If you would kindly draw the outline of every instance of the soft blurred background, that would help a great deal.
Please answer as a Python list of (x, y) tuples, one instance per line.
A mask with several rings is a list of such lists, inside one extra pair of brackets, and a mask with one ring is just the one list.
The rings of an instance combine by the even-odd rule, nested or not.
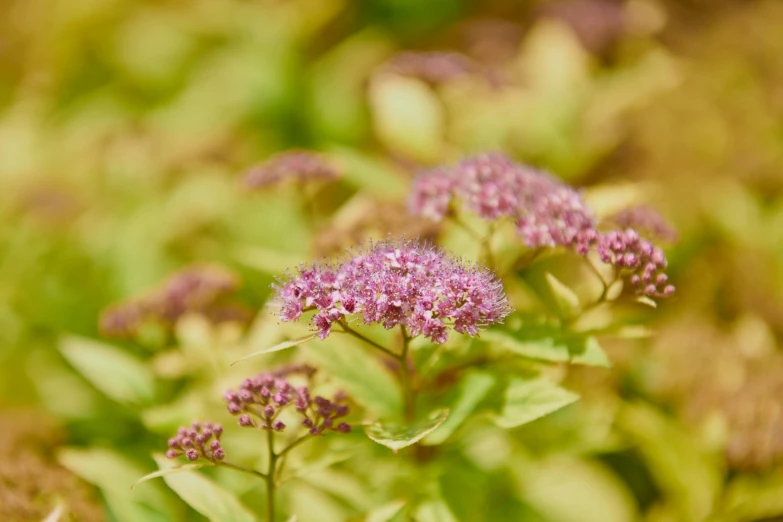
[[(0, 10), (0, 521), (42, 520), (58, 506), (67, 505), (65, 520), (201, 520), (161, 482), (128, 489), (137, 477), (156, 468), (149, 453), (163, 449), (172, 425), (205, 411), (200, 398), (222, 388), (221, 367), (247, 327), (264, 337), (263, 318), (247, 324), (269, 295), (274, 275), (299, 262), (326, 255), (364, 238), (403, 233), (434, 238), (437, 229), (405, 216), (404, 197), (417, 170), (493, 149), (563, 176), (607, 209), (635, 201), (657, 207), (679, 230), (680, 242), (668, 252), (677, 293), (653, 315), (652, 336), (604, 341), (614, 368), (572, 368), (566, 383), (584, 396), (578, 407), (464, 451), (464, 472), (441, 481), (442, 495), (459, 520), (577, 521), (783, 521), (783, 175), (783, 3), (775, 0), (223, 0), (2, 0)], [(230, 297), (234, 313), (188, 318), (131, 338), (100, 342), (99, 317), (106, 306), (148, 293), (179, 268), (205, 262), (230, 270), (240, 288)], [(311, 194), (311, 209), (291, 187), (251, 193), (241, 185), (242, 174), (277, 151), (305, 147), (326, 153), (344, 169), (344, 178)], [(289, 487), (296, 502), (313, 507), (304, 520), (358, 520), (376, 501), (347, 466), (318, 472)], [(250, 505), (254, 493), (238, 480), (218, 479)]]

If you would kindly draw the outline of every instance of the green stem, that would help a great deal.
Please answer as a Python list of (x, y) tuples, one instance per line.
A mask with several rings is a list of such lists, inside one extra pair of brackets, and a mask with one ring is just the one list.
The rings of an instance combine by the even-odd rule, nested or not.
[(415, 401), (409, 372), (408, 359), (409, 344), (411, 339), (406, 333), (404, 325), (400, 325), (403, 341), (403, 346), (402, 351), (398, 359), (400, 367), (400, 374), (403, 391), (405, 407), (405, 413), (406, 419), (410, 422), (415, 421)]
[(281, 451), (277, 456), (278, 458), (282, 457), (295, 447), (305, 441), (314, 438), (312, 435), (308, 434), (301, 437), (293, 442)]
[(399, 359), (399, 356), (390, 350), (375, 342), (352, 329), (348, 326), (344, 319), (340, 319), (339, 323), (343, 329), (344, 333), (349, 334), (369, 344), (375, 348), (396, 359)]
[(481, 257), (484, 261), (487, 266), (493, 269), (498, 269), (495, 262), (494, 255), (492, 251), (492, 246), (491, 244), (493, 236), (495, 232), (495, 227), (494, 223), (490, 225), (487, 234), (481, 241)]
[(269, 458), (268, 469), (265, 480), (266, 480), (267, 498), (267, 516), (268, 522), (274, 522), (275, 518), (275, 498), (276, 478), (275, 474), (278, 455), (275, 454), (274, 449), (274, 440), (273, 442), (274, 433), (272, 429), (267, 429), (267, 445)]
[(215, 464), (226, 467), (236, 470), (241, 471), (245, 473), (252, 474), (266, 481), (267, 479), (267, 475), (258, 471), (252, 469), (226, 462), (219, 461)]

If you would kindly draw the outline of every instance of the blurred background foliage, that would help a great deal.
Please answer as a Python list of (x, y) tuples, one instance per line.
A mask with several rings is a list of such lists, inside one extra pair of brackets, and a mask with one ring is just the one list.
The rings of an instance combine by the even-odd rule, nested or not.
[[(291, 333), (262, 311), (252, 325), (185, 316), (168, 331), (153, 328), (134, 341), (98, 342), (98, 317), (108, 305), (140, 295), (180, 268), (198, 262), (222, 264), (242, 282), (232, 298), (250, 310), (261, 310), (274, 277), (292, 265), (389, 232), (436, 238), (437, 227), (404, 215), (409, 180), (419, 170), (484, 150), (499, 150), (586, 187), (590, 202), (606, 213), (631, 202), (653, 203), (676, 225), (682, 240), (669, 253), (677, 294), (653, 315), (652, 336), (601, 339), (614, 367), (553, 368), (583, 401), (527, 426), (504, 433), (479, 424), (471, 429), (446, 472), (391, 457), (385, 448), (357, 444), (360, 434), (334, 443), (284, 491), (302, 520), (361, 520), (367, 512), (395, 517), (399, 504), (377, 509), (383, 499), (403, 497), (418, 483), (428, 499), (415, 512), (415, 520), (648, 521), (763, 521), (783, 518), (783, 114), (783, 4), (774, 0), (559, 0), (549, 1), (393, 0), (5, 0), (0, 5), (0, 446), (0, 519), (37, 521), (65, 505), (63, 520), (199, 520), (199, 515), (159, 482), (128, 489), (133, 480), (156, 467), (151, 457), (174, 426), (206, 414), (224, 421), (218, 393), (248, 373), (248, 367), (226, 369), (249, 346), (271, 344)], [(341, 182), (319, 188), (309, 210), (293, 186), (252, 194), (241, 188), (241, 174), (276, 151), (308, 147), (328, 153), (346, 172)], [(300, 350), (355, 393), (377, 388), (358, 400), (389, 406), (382, 384), (362, 382), (357, 367), (382, 376), (362, 354), (309, 347)], [(214, 473), (209, 476), (256, 510), (261, 500), (245, 479)], [(253, 441), (236, 435), (226, 445), (254, 460)], [(400, 52), (455, 52), (437, 63)]]

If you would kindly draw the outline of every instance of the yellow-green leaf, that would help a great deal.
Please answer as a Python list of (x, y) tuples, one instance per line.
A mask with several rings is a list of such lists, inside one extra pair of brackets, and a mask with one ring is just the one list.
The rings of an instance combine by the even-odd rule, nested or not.
[(392, 424), (384, 424), (376, 423), (366, 428), (366, 433), (370, 439), (391, 449), (396, 453), (399, 450), (414, 444), (432, 432), (445, 422), (449, 414), (449, 410), (444, 409), (433, 412), (423, 420), (414, 423), (410, 425)]
[(539, 377), (532, 379), (523, 379), (515, 378), (510, 381), (505, 391), (504, 402), (500, 414), (494, 416), (494, 421), (498, 426), (508, 429), (523, 425), (556, 411), (578, 400), (578, 395), (562, 388), (544, 378)]
[(126, 404), (142, 404), (152, 402), (155, 394), (155, 384), (153, 376), (149, 368), (141, 361), (118, 348), (110, 345), (89, 339), (75, 336), (66, 336), (61, 340), (59, 348), (61, 352), (71, 365), (95, 387), (106, 395), (118, 402)]

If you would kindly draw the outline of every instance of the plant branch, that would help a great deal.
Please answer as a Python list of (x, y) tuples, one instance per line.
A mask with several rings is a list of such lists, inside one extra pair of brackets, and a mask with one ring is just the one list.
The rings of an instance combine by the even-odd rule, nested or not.
[(394, 358), (399, 360), (400, 356), (388, 349), (350, 328), (347, 324), (343, 318), (339, 322), (340, 326), (343, 328), (343, 332), (351, 335), (369, 344), (375, 348)]
[(266, 481), (267, 479), (267, 475), (259, 471), (248, 468), (230, 463), (221, 461), (217, 461), (216, 463), (218, 466), (222, 466), (237, 470), (246, 473), (254, 475)]
[(271, 429), (267, 429), (267, 444), (269, 460), (268, 465), (268, 470), (266, 476), (267, 504), (267, 516), (268, 522), (274, 522), (275, 518), (275, 504), (276, 472), (277, 456), (274, 451), (274, 431)]
[(403, 388), (403, 392), (405, 405), (405, 415), (407, 420), (411, 421), (415, 420), (415, 399), (411, 382), (408, 363), (408, 353), (411, 338), (408, 336), (404, 325), (400, 325), (402, 335), (403, 343), (402, 351), (398, 359), (400, 367), (400, 375)]

